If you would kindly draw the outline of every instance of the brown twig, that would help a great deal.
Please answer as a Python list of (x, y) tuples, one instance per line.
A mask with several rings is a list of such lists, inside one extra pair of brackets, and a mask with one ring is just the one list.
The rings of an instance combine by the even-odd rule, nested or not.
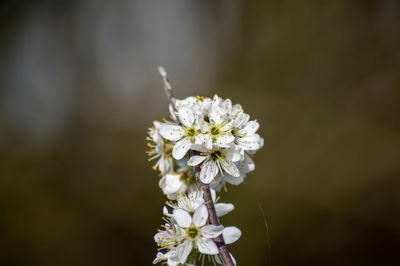
[(158, 69), (159, 73), (161, 77), (163, 86), (168, 99), (170, 102), (174, 111), (177, 111), (176, 104), (176, 99), (174, 96), (173, 91), (171, 87), (168, 79), (167, 74), (165, 70), (162, 66), (159, 66)]
[[(194, 172), (197, 183), (200, 188), (203, 192), (204, 201), (209, 215), (208, 220), (209, 224), (216, 225), (216, 226), (220, 225), (216, 212), (210, 189), (208, 184), (201, 182), (200, 177), (200, 173), (201, 169), (199, 164), (198, 166), (194, 166)], [(218, 248), (221, 260), (225, 266), (233, 266), (235, 265), (224, 241), (222, 234), (221, 235), (213, 239)], [(175, 98), (167, 76), (167, 74), (163, 67), (159, 66), (158, 70), (161, 76), (164, 88), (168, 99), (175, 111), (177, 111), (176, 104), (176, 98)], [(194, 155), (198, 155), (198, 152), (191, 150), (189, 152), (189, 157)]]

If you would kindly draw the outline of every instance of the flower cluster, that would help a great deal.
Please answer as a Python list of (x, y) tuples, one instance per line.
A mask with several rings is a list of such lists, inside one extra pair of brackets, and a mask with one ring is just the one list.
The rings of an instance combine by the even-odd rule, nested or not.
[[(263, 139), (257, 133), (260, 124), (255, 120), (250, 120), (250, 116), (244, 112), (240, 104), (232, 105), (230, 98), (225, 100), (215, 95), (212, 99), (201, 97), (189, 97), (183, 100), (176, 100), (176, 111), (170, 104), (170, 113), (172, 121), (154, 122), (154, 127), (149, 130), (149, 145), (151, 149), (148, 153), (152, 157), (148, 160), (159, 158), (153, 168), (159, 170), (162, 177), (159, 184), (164, 193), (170, 199), (175, 199), (177, 194), (187, 191), (187, 189), (196, 185), (191, 166), (201, 165), (200, 179), (203, 183), (208, 184), (217, 192), (226, 187), (226, 183), (237, 185), (243, 182), (247, 174), (255, 169), (253, 158), (257, 150), (263, 146)], [(188, 158), (188, 150), (196, 151), (197, 155)]]
[[(257, 133), (260, 124), (255, 120), (250, 120), (250, 116), (244, 112), (240, 104), (232, 105), (230, 99), (222, 99), (216, 95), (212, 98), (196, 97), (189, 97), (183, 100), (170, 101), (176, 103), (170, 106), (170, 120), (155, 121), (153, 127), (148, 130), (149, 161), (156, 160), (153, 169), (159, 171), (160, 175), (159, 186), (170, 201), (166, 202), (163, 211), (165, 224), (161, 226), (154, 238), (159, 247), (154, 263), (161, 263), (169, 265), (192, 265), (208, 256), (215, 263), (226, 265), (223, 260), (230, 260), (229, 266), (236, 263), (232, 255), (227, 250), (222, 257), (219, 248), (216, 244), (216, 239), (224, 245), (232, 243), (239, 239), (241, 232), (238, 228), (231, 226), (225, 227), (219, 224), (217, 217), (221, 217), (234, 209), (232, 204), (218, 202), (216, 195), (222, 188), (226, 189), (227, 183), (235, 185), (241, 184), (248, 173), (254, 170), (255, 166), (253, 158), (257, 150), (263, 146), (263, 139)], [(215, 217), (213, 223), (211, 217)]]
[[(222, 235), (226, 245), (234, 242), (241, 236), (241, 231), (237, 228), (233, 226), (227, 227), (211, 225), (207, 224), (208, 214), (203, 197), (203, 192), (199, 190), (191, 191), (188, 195), (182, 194), (178, 195), (176, 204), (167, 201), (163, 210), (165, 223), (158, 231), (154, 238), (159, 247), (159, 251), (164, 250), (167, 252), (158, 252), (153, 264), (164, 261), (173, 266), (186, 263), (195, 263), (198, 258), (201, 254), (208, 255), (216, 262), (221, 264), (218, 255), (218, 248), (212, 239)], [(222, 216), (233, 210), (233, 204), (217, 203), (215, 205), (218, 217)], [(168, 207), (173, 210), (170, 214)], [(213, 199), (215, 203), (215, 195)]]

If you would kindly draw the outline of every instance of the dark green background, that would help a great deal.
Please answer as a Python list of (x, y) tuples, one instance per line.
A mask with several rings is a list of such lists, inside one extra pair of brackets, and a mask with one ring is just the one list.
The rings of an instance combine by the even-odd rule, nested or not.
[[(131, 10), (121, 13), (128, 1), (3, 1), (0, 5), (1, 55), (0, 134), (0, 265), (13, 265), (150, 265), (157, 250), (152, 237), (161, 223), (161, 209), (165, 199), (158, 187), (159, 178), (147, 162), (145, 136), (153, 120), (168, 116), (167, 105), (156, 72), (157, 63), (166, 67), (178, 98), (194, 95), (211, 96), (215, 93), (243, 105), (245, 111), (260, 122), (266, 146), (256, 154), (256, 172), (250, 173), (243, 184), (222, 194), (221, 202), (232, 202), (237, 209), (221, 220), (226, 225), (235, 225), (243, 231), (241, 239), (229, 247), (240, 265), (397, 265), (400, 236), (399, 214), (400, 162), (400, 5), (398, 1), (340, 1), (221, 1), (189, 2), (190, 17), (196, 16), (196, 25), (178, 22), (182, 27), (173, 31), (183, 38), (194, 32), (196, 45), (177, 47), (173, 41), (162, 43), (172, 33), (164, 31), (155, 39), (130, 36), (130, 28), (138, 28), (143, 37), (147, 34), (146, 22), (153, 20), (157, 28), (167, 21), (159, 13), (170, 11), (162, 1), (138, 2), (132, 7), (146, 10), (144, 17), (129, 18)], [(96, 68), (104, 51), (100, 53), (92, 43), (82, 46), (102, 24), (108, 11), (121, 21), (125, 31), (116, 38), (107, 30), (100, 35), (117, 47), (106, 51), (117, 69), (120, 62), (113, 54), (127, 55), (124, 68), (133, 75), (140, 70), (141, 84), (129, 80), (124, 83), (140, 92), (122, 102), (114, 95), (119, 86), (104, 83)], [(36, 99), (37, 94), (30, 95), (29, 86), (41, 88), (40, 77), (50, 78), (54, 88), (47, 91), (57, 96), (70, 90), (66, 114), (55, 118), (48, 131), (41, 121), (54, 109), (40, 109), (53, 101), (44, 94), (30, 109), (20, 99)], [(159, 50), (160, 62), (145, 58), (158, 58), (154, 53), (142, 54), (144, 64), (134, 64), (136, 58), (129, 58), (131, 45), (144, 49), (161, 42), (164, 49)], [(41, 27), (56, 28), (41, 34), (56, 42), (32, 43), (28, 37), (39, 33), (23, 30), (39, 19)], [(269, 226), (270, 248), (268, 252), (266, 229), (259, 206), (263, 208)], [(109, 73), (117, 81), (127, 78), (119, 71)], [(98, 18), (84, 25), (78, 20), (90, 16)], [(165, 59), (169, 51), (180, 52), (172, 59)], [(26, 67), (26, 59), (34, 57), (32, 66)], [(51, 68), (40, 63), (52, 59)], [(172, 9), (184, 2), (174, 2)], [(201, 76), (200, 81), (187, 77)], [(61, 96), (57, 105), (65, 99)]]

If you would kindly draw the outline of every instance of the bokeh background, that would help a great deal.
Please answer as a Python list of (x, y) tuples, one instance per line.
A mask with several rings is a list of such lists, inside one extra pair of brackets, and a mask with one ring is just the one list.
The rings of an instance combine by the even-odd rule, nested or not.
[[(161, 223), (161, 209), (165, 199), (158, 187), (159, 178), (147, 161), (145, 135), (153, 120), (168, 116), (167, 102), (156, 69), (159, 64), (166, 68), (178, 99), (192, 95), (211, 96), (215, 93), (238, 104), (261, 123), (260, 134), (265, 138), (265, 147), (257, 153), (256, 168), (239, 187), (229, 187), (229, 193), (222, 193), (222, 201), (235, 203), (236, 210), (223, 218), (224, 225), (237, 225), (243, 232), (241, 239), (230, 247), (240, 265), (399, 265), (400, 215), (400, 1), (394, 0), (280, 1), (75, 1), (71, 0), (9, 1), (0, 3), (0, 264), (5, 266), (90, 265), (150, 265), (157, 251), (152, 237)], [(263, 211), (268, 224), (269, 235), (264, 224)]]

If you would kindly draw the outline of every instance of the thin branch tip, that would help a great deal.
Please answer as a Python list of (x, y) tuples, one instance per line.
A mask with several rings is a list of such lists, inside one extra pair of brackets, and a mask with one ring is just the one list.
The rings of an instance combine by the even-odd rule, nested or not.
[(162, 77), (166, 77), (167, 75), (166, 71), (165, 70), (162, 66), (158, 66), (158, 71), (161, 76)]

